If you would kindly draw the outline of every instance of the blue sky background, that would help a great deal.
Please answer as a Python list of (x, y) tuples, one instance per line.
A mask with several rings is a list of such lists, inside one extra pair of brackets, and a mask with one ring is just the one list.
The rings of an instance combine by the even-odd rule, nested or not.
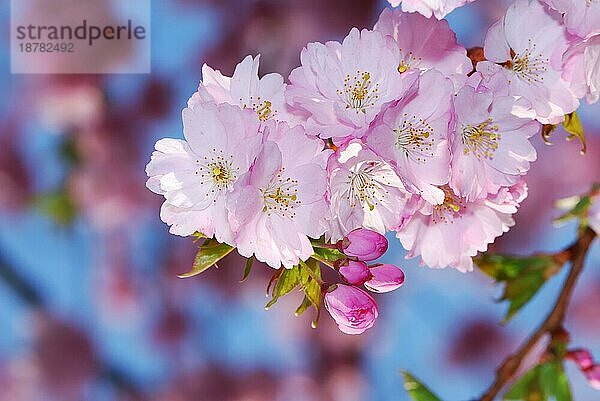
[[(97, 248), (98, 236), (84, 219), (79, 218), (68, 228), (59, 227), (47, 217), (32, 209), (16, 213), (0, 213), (0, 253), (42, 295), (49, 310), (54, 314), (81, 327), (92, 339), (102, 359), (121, 368), (139, 387), (150, 390), (175, 379), (173, 365), (203, 366), (217, 363), (235, 372), (263, 369), (278, 377), (311, 370), (314, 362), (311, 352), (315, 331), (301, 325), (302, 334), (295, 335), (284, 327), (294, 320), (292, 302), (283, 302), (268, 312), (264, 311), (264, 280), (255, 275), (234, 298), (200, 277), (191, 285), (180, 280), (181, 289), (194, 335), (182, 345), (183, 351), (176, 357), (160, 349), (149, 339), (154, 310), (162, 307), (150, 289), (144, 292), (143, 309), (130, 322), (112, 321), (101, 316), (93, 294), (101, 250)], [(493, 379), (493, 366), (506, 355), (506, 349), (499, 349), (496, 357), (470, 366), (453, 364), (446, 358), (464, 322), (474, 319), (493, 322), (501, 320), (507, 306), (495, 302), (501, 291), (480, 273), (462, 274), (451, 269), (431, 270), (419, 267), (417, 262), (404, 260), (405, 252), (394, 238), (390, 237), (391, 249), (383, 260), (404, 267), (408, 280), (403, 288), (380, 298), (380, 317), (375, 328), (360, 339), (362, 372), (367, 385), (358, 399), (384, 401), (407, 400), (399, 371), (406, 368), (428, 384), (446, 400), (468, 400), (480, 394)], [(153, 1), (152, 18), (152, 74), (169, 82), (172, 90), (172, 102), (168, 116), (152, 126), (149, 132), (140, 133), (138, 145), (148, 156), (156, 139), (164, 136), (181, 137), (180, 111), (200, 80), (200, 64), (190, 62), (190, 53), (200, 54), (215, 42), (222, 22), (212, 6), (184, 6), (182, 1)], [(161, 285), (160, 265), (178, 244), (189, 240), (171, 238), (156, 212), (135, 221), (135, 228), (130, 234), (132, 268), (141, 287), (150, 288)], [(19, 143), (37, 191), (53, 188), (65, 177), (66, 169), (56, 153), (62, 137), (33, 119), (24, 122)], [(32, 334), (32, 310), (16, 298), (13, 291), (0, 280), (0, 367), (8, 361), (31, 352)], [(551, 280), (527, 307), (502, 329), (508, 335), (510, 351), (542, 320), (554, 299), (564, 277), (564, 271)], [(18, 100), (26, 77), (10, 74), (7, 48), (8, 0), (0, 1), (0, 24), (3, 34), (0, 55), (0, 116), (5, 116), (24, 104)], [(514, 228), (512, 251), (558, 250), (573, 240), (574, 225), (551, 230), (545, 225), (537, 230), (534, 238), (527, 238), (527, 249), (518, 249), (519, 227)], [(449, 20), (460, 41), (468, 46), (481, 42), (486, 27), (481, 25), (475, 8), (465, 7), (453, 13)], [(127, 103), (148, 77), (143, 75), (122, 75), (107, 78), (107, 90), (113, 101)], [(596, 241), (588, 259), (588, 267), (581, 278), (577, 292), (584, 294), (600, 281), (600, 248)], [(595, 321), (595, 329), (570, 327), (574, 344), (587, 346), (600, 357), (600, 322)], [(600, 393), (591, 389), (573, 366), (568, 365), (576, 401), (599, 400)], [(581, 115), (589, 135), (598, 138), (600, 119), (598, 105), (582, 107)], [(95, 383), (87, 390), (86, 400), (112, 400), (115, 393), (103, 383)], [(144, 185), (144, 160), (138, 160), (140, 183)], [(330, 330), (331, 341), (335, 343), (341, 334)], [(565, 145), (565, 151), (573, 151), (573, 164), (581, 156)], [(559, 137), (554, 147), (564, 146)]]

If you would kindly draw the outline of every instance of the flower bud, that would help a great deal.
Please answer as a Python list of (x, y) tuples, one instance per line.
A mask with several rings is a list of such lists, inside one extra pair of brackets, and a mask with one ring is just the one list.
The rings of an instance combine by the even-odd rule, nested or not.
[(396, 266), (389, 264), (381, 264), (370, 267), (371, 278), (363, 284), (368, 290), (379, 293), (383, 293), (392, 291), (400, 287), (404, 282), (405, 276), (403, 271)]
[(346, 259), (339, 267), (339, 272), (345, 280), (350, 284), (359, 286), (363, 284), (372, 277), (369, 269), (365, 262), (349, 260)]
[(382, 256), (387, 251), (388, 245), (387, 239), (380, 233), (370, 230), (362, 228), (359, 228), (352, 231), (341, 240), (338, 243), (339, 250), (348, 256), (355, 257), (363, 261), (372, 261)]
[(593, 366), (593, 358), (591, 354), (588, 350), (582, 349), (576, 349), (568, 351), (566, 358), (571, 360), (576, 363), (580, 370), (585, 371)]
[(326, 308), (338, 325), (339, 330), (347, 334), (360, 334), (373, 326), (378, 315), (378, 310), (376, 302), (368, 293), (356, 287), (340, 284), (338, 284), (333, 291), (326, 293), (324, 299), (324, 303)]
[(585, 371), (585, 375), (590, 385), (594, 388), (600, 390), (600, 365), (594, 365)]

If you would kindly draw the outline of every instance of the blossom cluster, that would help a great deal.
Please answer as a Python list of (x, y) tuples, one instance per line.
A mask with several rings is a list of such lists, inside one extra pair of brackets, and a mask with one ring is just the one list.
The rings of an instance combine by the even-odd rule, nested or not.
[[(184, 139), (161, 139), (147, 167), (148, 188), (165, 198), (160, 215), (173, 234), (186, 236), (198, 233), (236, 248), (242, 257), (253, 257), (274, 268), (292, 268), (314, 256), (314, 245), (342, 244), (358, 228), (381, 234), (393, 232), (407, 251), (407, 257), (420, 257), (424, 265), (434, 268), (451, 266), (465, 273), (473, 269), (472, 258), (515, 224), (512, 216), (528, 194), (524, 178), (537, 154), (529, 140), (547, 124), (557, 124), (577, 109), (581, 98), (592, 104), (600, 97), (600, 1), (516, 0), (486, 34), (483, 59), (473, 63), (442, 16), (468, 1), (403, 1), (400, 9), (384, 9), (373, 29), (351, 29), (342, 42), (310, 43), (300, 53), (301, 64), (285, 79), (275, 72), (259, 77), (259, 56), (243, 58), (230, 77), (204, 64), (201, 83), (183, 111)], [(400, 282), (397, 274), (378, 283), (379, 268), (365, 265), (370, 259), (351, 258), (335, 266), (346, 283), (326, 289), (325, 304), (332, 315), (348, 316), (349, 288), (362, 284), (371, 289)], [(359, 310), (376, 318), (378, 309), (355, 307)]]

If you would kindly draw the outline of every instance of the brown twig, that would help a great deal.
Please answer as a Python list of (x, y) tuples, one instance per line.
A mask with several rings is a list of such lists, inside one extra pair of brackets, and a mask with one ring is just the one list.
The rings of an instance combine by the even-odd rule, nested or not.
[(569, 247), (556, 256), (572, 262), (572, 267), (560, 293), (551, 311), (542, 323), (520, 347), (514, 354), (506, 358), (496, 371), (496, 379), (488, 389), (481, 397), (478, 401), (493, 401), (498, 394), (507, 383), (512, 379), (521, 365), (523, 360), (532, 350), (537, 343), (547, 334), (552, 335), (562, 330), (562, 324), (577, 280), (584, 266), (584, 262), (586, 255), (591, 243), (596, 235), (589, 227), (579, 237), (577, 241)]

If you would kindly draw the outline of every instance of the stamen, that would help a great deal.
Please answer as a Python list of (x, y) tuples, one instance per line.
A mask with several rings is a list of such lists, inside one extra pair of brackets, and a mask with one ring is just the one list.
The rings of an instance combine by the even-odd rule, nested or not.
[(544, 78), (542, 75), (548, 70), (546, 66), (550, 63), (548, 58), (543, 58), (541, 54), (536, 53), (536, 44), (530, 39), (528, 39), (529, 44), (527, 49), (522, 53), (516, 53), (511, 48), (511, 59), (504, 65), (513, 71), (516, 75), (530, 83), (539, 83), (543, 82)]
[(462, 213), (466, 207), (465, 201), (461, 198), (455, 195), (451, 188), (447, 186), (440, 187), (443, 191), (445, 196), (442, 204), (434, 206), (432, 216), (432, 223), (435, 224), (439, 223), (450, 224), (454, 223), (455, 220), (462, 217)]
[(358, 112), (366, 113), (366, 109), (374, 106), (378, 99), (379, 84), (378, 83), (373, 86), (371, 79), (371, 74), (368, 72), (361, 72), (359, 69), (354, 76), (346, 75), (344, 82), (344, 86), (343, 90), (337, 90), (337, 93), (346, 104), (346, 109), (352, 109)]
[(415, 115), (411, 116), (404, 112), (403, 120), (401, 124), (393, 130), (396, 135), (396, 148), (402, 151), (406, 157), (411, 159), (416, 162), (423, 163), (426, 159), (434, 156), (433, 150), (434, 141), (433, 136), (434, 132), (433, 128), (426, 120)]
[(290, 178), (283, 178), (283, 174), (286, 169), (281, 169), (274, 181), (270, 183), (267, 187), (261, 190), (264, 202), (264, 205), (262, 211), (269, 216), (273, 213), (275, 213), (283, 217), (295, 218), (296, 214), (294, 210), (301, 204), (297, 194), (298, 192), (298, 181)]
[(490, 117), (489, 119), (475, 126), (471, 125), (463, 126), (462, 133), (462, 139), (464, 146), (463, 155), (468, 155), (471, 153), (479, 159), (483, 158), (485, 159), (492, 160), (495, 152), (499, 145), (499, 141), (501, 138), (498, 125), (492, 124), (492, 120)]
[(347, 177), (345, 193), (351, 207), (362, 207), (366, 205), (371, 211), (384, 200), (388, 192), (383, 185), (392, 186), (384, 177), (389, 173), (390, 168), (387, 164), (377, 161), (368, 161), (357, 164), (353, 167)]
[(201, 178), (202, 183), (211, 183), (210, 189), (206, 194), (207, 197), (212, 196), (214, 197), (213, 201), (216, 202), (216, 193), (229, 189), (236, 180), (239, 168), (234, 166), (233, 161), (233, 155), (225, 156), (222, 150), (218, 150), (213, 148), (209, 155), (205, 156), (202, 160), (195, 160), (198, 170), (194, 173)]
[(405, 56), (402, 49), (399, 49), (401, 58), (401, 60), (397, 69), (400, 74), (402, 74), (406, 72), (410, 69), (419, 65), (422, 60), (422, 57), (414, 57), (413, 52), (409, 51)]
[(242, 109), (250, 108), (255, 111), (260, 121), (266, 121), (277, 114), (277, 111), (272, 109), (272, 102), (268, 100), (262, 100), (260, 96), (258, 96), (255, 101), (254, 96), (250, 96), (248, 105), (242, 98), (239, 99)]

